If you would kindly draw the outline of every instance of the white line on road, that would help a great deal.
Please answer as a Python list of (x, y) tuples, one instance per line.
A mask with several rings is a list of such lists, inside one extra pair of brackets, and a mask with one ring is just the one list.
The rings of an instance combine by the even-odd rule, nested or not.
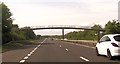
[(20, 63), (24, 63), (25, 61), (26, 60), (21, 60)]
[(40, 43), (44, 43), (45, 42), (47, 38), (44, 38), (46, 39), (42, 42)]
[(24, 59), (28, 59), (27, 55), (25, 58), (24, 56)]
[(35, 51), (31, 51), (30, 54), (33, 54), (34, 52)]
[(38, 47), (42, 46), (40, 45), (36, 46)]
[[(27, 56), (23, 58), (24, 59), (19, 62), (20, 63), (24, 63), (26, 59), (27, 60), (38, 48), (42, 45), (40, 44), (32, 50), (28, 55), (27, 53)], [(45, 40), (40, 43), (44, 43), (46, 39)]]
[(89, 60), (81, 56), (80, 57), (81, 59), (88, 62)]
[(67, 47), (65, 50), (68, 51)]
[(61, 48), (61, 44), (59, 47)]
[(35, 50), (39, 47), (37, 47), (33, 50)]
[(29, 56), (31, 56), (31, 54), (26, 55)]

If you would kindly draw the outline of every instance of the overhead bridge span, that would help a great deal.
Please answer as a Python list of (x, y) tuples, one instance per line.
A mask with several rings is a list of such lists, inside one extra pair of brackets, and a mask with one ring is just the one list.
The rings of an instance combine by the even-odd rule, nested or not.
[[(92, 26), (87, 26), (73, 25), (50, 25), (46, 26), (25, 26), (27, 27), (31, 27), (28, 29), (35, 30), (48, 29), (62, 29), (62, 37), (64, 41), (64, 29), (71, 29), (84, 30), (92, 30), (97, 31), (98, 39), (99, 41), (100, 37), (100, 33), (102, 30), (102, 32), (106, 30), (100, 29), (94, 29), (90, 27)], [(22, 29), (24, 29), (23, 27)], [(26, 29), (26, 28), (25, 27), (25, 29)]]

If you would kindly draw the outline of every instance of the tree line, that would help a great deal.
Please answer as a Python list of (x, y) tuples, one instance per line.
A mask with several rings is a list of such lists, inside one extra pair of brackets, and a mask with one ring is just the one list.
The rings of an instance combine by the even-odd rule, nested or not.
[[(81, 31), (77, 31), (71, 32), (66, 34), (65, 36), (67, 39), (76, 40), (97, 40), (98, 39), (97, 32), (98, 31), (90, 30), (85, 30)], [(96, 24), (90, 28), (94, 29), (104, 29), (105, 31), (100, 34), (100, 37), (104, 36), (102, 35), (111, 34), (120, 34), (120, 22), (117, 21), (119, 20), (111, 20), (113, 21), (109, 21), (105, 26), (105, 28), (102, 28), (101, 25), (96, 25)]]
[(2, 10), (2, 13), (0, 13), (2, 16), (2, 44), (5, 44), (11, 41), (27, 40), (33, 39), (37, 39), (41, 36), (39, 35), (37, 36), (31, 29), (30, 31), (30, 27), (24, 27), (24, 31), (22, 28), (18, 28), (20, 27), (16, 24), (13, 24), (13, 22), (12, 13), (11, 13), (9, 8), (3, 3), (0, 3), (0, 10)]
[[(13, 22), (12, 13), (11, 13), (9, 8), (3, 3), (0, 3), (0, 10), (2, 10), (2, 13), (0, 13), (0, 17), (2, 14), (2, 22), (1, 20), (2, 24), (2, 31), (1, 29), (2, 35), (2, 44), (5, 44), (11, 41), (27, 40), (34, 39), (38, 39), (42, 36), (40, 35), (36, 35), (31, 29), (30, 31), (30, 27), (18, 28), (20, 27), (16, 24), (13, 24)], [(83, 40), (97, 40), (97, 31), (89, 30), (83, 30), (85, 31), (79, 30), (81, 31), (77, 31), (71, 32), (66, 34), (65, 37), (68, 39)], [(103, 35), (108, 34), (120, 34), (120, 22), (119, 24), (118, 20), (111, 20), (113, 21), (109, 21), (105, 26), (105, 28), (103, 28), (99, 25), (96, 25), (96, 24), (90, 28), (97, 29), (104, 29), (106, 30), (102, 33)]]

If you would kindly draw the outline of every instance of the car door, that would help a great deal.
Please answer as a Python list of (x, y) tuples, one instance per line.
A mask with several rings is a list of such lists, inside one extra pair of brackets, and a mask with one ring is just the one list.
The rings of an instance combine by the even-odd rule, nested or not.
[(104, 42), (102, 44), (103, 48), (102, 46), (102, 53), (105, 55), (107, 55), (107, 48), (108, 50), (110, 43), (111, 45), (111, 39), (107, 36), (106, 35)]
[(106, 52), (108, 51), (106, 51), (108, 47), (111, 40), (110, 39), (108, 36), (103, 36), (105, 37), (101, 38), (99, 45), (100, 54), (105, 55), (106, 55)]
[(103, 54), (103, 44), (105, 40), (105, 37), (102, 37), (99, 42), (97, 48), (98, 46), (99, 54)]

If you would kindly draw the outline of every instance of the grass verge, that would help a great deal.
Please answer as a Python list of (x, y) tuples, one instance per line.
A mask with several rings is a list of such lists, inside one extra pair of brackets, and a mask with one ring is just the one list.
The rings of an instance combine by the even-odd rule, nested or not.
[(2, 49), (1, 47), (2, 53), (8, 51), (21, 48), (22, 47), (26, 45), (38, 45), (40, 41), (41, 42), (43, 39), (39, 40), (26, 40), (16, 41), (12, 41), (6, 44), (2, 45)]
[(91, 46), (95, 47), (97, 42), (97, 41), (85, 40), (60, 40), (62, 41), (74, 43), (80, 44), (84, 45)]
[(2, 45), (0, 45), (0, 53), (2, 53)]

